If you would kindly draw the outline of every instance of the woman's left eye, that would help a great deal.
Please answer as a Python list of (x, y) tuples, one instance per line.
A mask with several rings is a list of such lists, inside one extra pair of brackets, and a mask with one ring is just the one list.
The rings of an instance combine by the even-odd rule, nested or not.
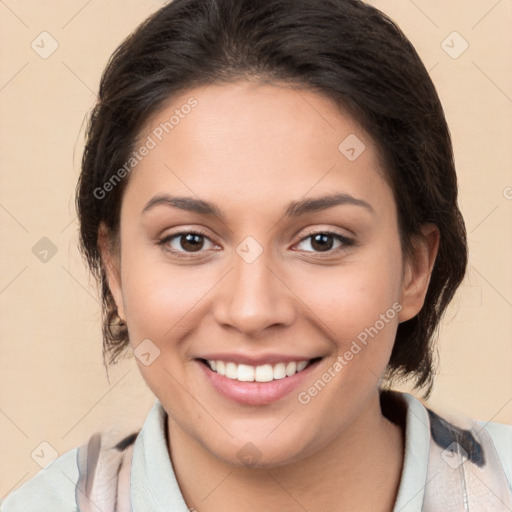
[[(327, 232), (318, 232), (309, 235), (301, 240), (298, 245), (309, 240), (309, 244), (314, 250), (305, 252), (316, 252), (325, 253), (336, 252), (336, 251), (353, 245), (355, 241), (337, 233)], [(333, 249), (333, 245), (336, 240), (339, 244), (337, 247)]]
[[(165, 250), (179, 257), (188, 257), (205, 249), (205, 242), (211, 245), (209, 248), (216, 246), (205, 233), (198, 231), (187, 231), (166, 236), (157, 242), (159, 246), (163, 246)], [(303, 238), (296, 246), (308, 242), (313, 250), (301, 249), (307, 252), (330, 253), (338, 251), (353, 245), (355, 241), (337, 233), (320, 231), (309, 235)], [(333, 248), (335, 242), (338, 242), (338, 246)]]

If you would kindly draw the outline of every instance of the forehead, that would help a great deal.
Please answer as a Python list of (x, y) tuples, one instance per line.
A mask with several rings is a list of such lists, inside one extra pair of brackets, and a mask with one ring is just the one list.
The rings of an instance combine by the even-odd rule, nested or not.
[(293, 198), (335, 191), (367, 196), (387, 194), (388, 202), (390, 197), (374, 143), (357, 122), (330, 99), (322, 94), (284, 84), (264, 84), (246, 81), (217, 84), (187, 90), (173, 97), (148, 120), (137, 141), (136, 149), (149, 142), (151, 148), (132, 172), (128, 189), (140, 197), (166, 191), (202, 197), (215, 197), (228, 203), (238, 201), (248, 206), (255, 201), (261, 209), (261, 198), (270, 201), (286, 195)]

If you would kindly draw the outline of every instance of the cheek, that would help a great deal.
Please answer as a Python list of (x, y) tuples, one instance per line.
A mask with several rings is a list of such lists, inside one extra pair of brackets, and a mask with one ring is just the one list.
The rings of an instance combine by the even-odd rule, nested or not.
[(193, 271), (191, 267), (182, 267), (163, 264), (157, 265), (145, 265), (132, 259), (125, 264), (127, 278), (123, 285), (123, 289), (126, 303), (126, 314), (129, 321), (130, 332), (134, 331), (138, 337), (151, 338), (156, 340), (178, 338), (184, 335), (184, 329), (188, 329), (188, 318), (195, 315), (194, 311), (211, 288), (211, 284), (204, 272)]
[[(302, 387), (297, 398), (301, 406), (306, 405), (312, 418), (324, 418), (322, 426), (327, 431), (338, 428), (339, 419), (332, 414), (332, 410), (345, 411), (349, 414), (354, 413), (376, 387), (387, 366), (394, 343), (401, 306), (399, 302), (400, 257), (390, 257), (362, 265), (356, 264), (339, 269), (335, 272), (317, 273), (314, 286), (309, 286), (308, 305), (315, 314), (316, 324), (331, 341), (333, 353), (322, 374), (317, 375)], [(321, 428), (315, 422), (311, 422), (310, 429)], [(303, 286), (301, 293), (306, 293), (307, 287)]]
[(373, 326), (384, 314), (396, 322), (395, 315), (400, 295), (400, 283), (401, 271), (399, 254), (382, 252), (386, 256), (358, 261), (338, 267), (311, 267), (306, 279), (303, 274), (300, 278), (289, 276), (293, 281), (294, 290), (305, 306), (314, 312), (318, 320), (328, 332), (330, 337), (345, 345), (348, 339), (354, 339), (367, 328)]

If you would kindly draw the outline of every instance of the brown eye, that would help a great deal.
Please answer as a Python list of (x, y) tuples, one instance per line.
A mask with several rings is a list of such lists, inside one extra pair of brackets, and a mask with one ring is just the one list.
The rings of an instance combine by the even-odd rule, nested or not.
[[(213, 242), (208, 238), (206, 234), (201, 232), (188, 231), (169, 235), (158, 241), (158, 245), (163, 247), (166, 251), (179, 257), (187, 257), (188, 254), (206, 252), (201, 250), (207, 248), (205, 249), (211, 248), (214, 246)], [(207, 247), (209, 243), (211, 247)]]
[(322, 233), (311, 236), (311, 245), (315, 250), (322, 251), (327, 251), (331, 249), (334, 243), (333, 237), (330, 235)]
[(203, 247), (204, 243), (204, 239), (203, 239), (202, 235), (194, 234), (195, 233), (190, 233), (185, 235), (179, 235), (180, 241), (180, 247), (187, 251), (191, 251), (195, 252), (199, 250)]
[[(300, 244), (309, 241), (309, 244), (313, 250), (302, 249), (308, 252), (336, 252), (337, 250), (341, 250), (354, 244), (354, 241), (338, 233), (324, 232), (317, 232), (319, 233), (314, 233), (302, 239)], [(333, 249), (335, 242), (338, 242), (339, 245)]]

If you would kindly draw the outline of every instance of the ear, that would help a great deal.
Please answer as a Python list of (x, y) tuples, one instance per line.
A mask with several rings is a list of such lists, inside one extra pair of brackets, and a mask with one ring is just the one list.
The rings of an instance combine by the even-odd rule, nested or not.
[(439, 230), (436, 225), (428, 223), (421, 226), (421, 237), (419, 234), (413, 241), (413, 254), (404, 262), (404, 274), (401, 293), (401, 302), (402, 308), (398, 316), (399, 322), (403, 322), (412, 318), (420, 311), (423, 305), (428, 288), (432, 271), (439, 247), (440, 235)]
[(107, 277), (109, 288), (113, 296), (118, 309), (118, 314), (123, 321), (126, 320), (122, 290), (121, 272), (120, 251), (119, 244), (114, 241), (108, 229), (103, 222), (99, 225), (98, 234), (98, 245), (101, 256), (102, 263)]

